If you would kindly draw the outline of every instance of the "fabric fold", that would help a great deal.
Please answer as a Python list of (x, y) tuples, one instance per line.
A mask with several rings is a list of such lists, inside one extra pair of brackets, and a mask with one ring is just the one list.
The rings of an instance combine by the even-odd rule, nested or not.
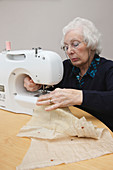
[(107, 129), (103, 128), (98, 128), (90, 121), (88, 121), (83, 117), (79, 119), (72, 114), (68, 108), (58, 109), (49, 112), (45, 111), (45, 107), (43, 106), (36, 106), (34, 113), (30, 121), (23, 127), (21, 129), (18, 135), (16, 136), (25, 137), (30, 137), (31, 139), (31, 145), (24, 158), (22, 162), (16, 169), (17, 170), (32, 170), (36, 168), (40, 168), (55, 165), (71, 163), (98, 157), (106, 154), (113, 153), (113, 139), (110, 133)]
[(45, 111), (45, 106), (36, 106), (35, 110), (34, 108), (34, 113), (30, 121), (23, 127), (21, 129), (18, 135), (18, 136), (23, 137), (25, 136), (30, 137), (46, 139), (53, 139), (58, 138), (71, 136), (84, 137), (89, 137), (93, 138), (98, 139), (101, 137), (102, 131), (105, 129), (101, 128), (97, 128), (95, 125), (94, 126), (90, 120), (89, 122), (84, 118), (86, 117), (83, 117), (79, 119), (72, 114), (69, 109), (70, 108), (58, 109), (57, 109), (53, 111)]

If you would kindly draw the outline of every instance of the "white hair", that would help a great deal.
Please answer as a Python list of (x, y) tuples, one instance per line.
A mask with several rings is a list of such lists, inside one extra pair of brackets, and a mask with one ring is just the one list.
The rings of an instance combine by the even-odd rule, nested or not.
[(63, 29), (63, 36), (61, 42), (62, 46), (64, 43), (64, 39), (65, 35), (68, 31), (73, 30), (77, 28), (81, 28), (82, 29), (83, 41), (87, 43), (87, 47), (89, 48), (89, 47), (93, 50), (95, 50), (96, 54), (100, 54), (102, 50), (101, 41), (101, 35), (95, 26), (92, 22), (88, 20), (83, 18), (77, 17), (66, 26)]

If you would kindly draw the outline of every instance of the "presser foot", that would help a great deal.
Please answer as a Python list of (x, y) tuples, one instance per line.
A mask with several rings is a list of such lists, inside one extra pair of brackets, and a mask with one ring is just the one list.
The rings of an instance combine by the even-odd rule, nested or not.
[(49, 91), (45, 90), (41, 90), (39, 91), (38, 91), (36, 95), (33, 96), (38, 97), (40, 97), (38, 96), (44, 95), (49, 93)]

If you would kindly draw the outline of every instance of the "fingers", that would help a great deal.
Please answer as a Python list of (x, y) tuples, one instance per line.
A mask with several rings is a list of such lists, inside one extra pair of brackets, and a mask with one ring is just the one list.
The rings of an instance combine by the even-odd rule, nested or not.
[(29, 82), (34, 84), (34, 83), (32, 79), (28, 80), (31, 81)]
[(48, 105), (52, 104), (52, 102), (49, 98), (48, 100), (39, 101), (38, 100), (36, 104), (39, 105)]
[(56, 109), (60, 107), (60, 103), (54, 103), (50, 98), (49, 100), (45, 100), (40, 102), (35, 103), (39, 106), (42, 105), (50, 105), (46, 107), (45, 110), (47, 111), (51, 111)]
[(46, 111), (51, 111), (56, 109), (59, 108), (59, 104), (57, 103), (55, 104), (54, 104), (45, 108)]
[(32, 91), (30, 92), (36, 91), (41, 88), (41, 86), (43, 85), (34, 83), (32, 79), (28, 76), (26, 78), (25, 76), (24, 82), (24, 86), (28, 91)]
[[(68, 89), (57, 89), (55, 90), (50, 93), (46, 95), (44, 95), (38, 98), (37, 105), (51, 105), (45, 108), (47, 109), (44, 110), (48, 111), (56, 109), (59, 107), (67, 107), (75, 105), (81, 105), (81, 104), (83, 100), (83, 95), (82, 90)], [(52, 106), (51, 104), (52, 102)]]
[(52, 95), (50, 94), (44, 94), (46, 95), (42, 95), (38, 98), (38, 102), (46, 100), (50, 100), (52, 97)]
[(59, 89), (57, 89), (53, 91), (48, 94), (40, 96), (38, 99), (36, 104), (39, 105), (51, 105), (45, 108), (46, 111), (50, 111), (59, 108), (57, 107), (61, 107), (62, 104), (61, 99), (62, 98), (57, 97), (58, 95), (56, 97), (56, 93), (59, 92), (57, 90)]
[(54, 99), (58, 97), (59, 97), (59, 89), (61, 88), (58, 88), (48, 94), (42, 95), (38, 98), (38, 101), (49, 100), (50, 99)]
[(52, 95), (50, 94), (45, 94), (47, 95), (43, 95), (39, 97), (36, 104), (39, 105), (49, 105), (54, 103), (53, 98), (52, 100)]

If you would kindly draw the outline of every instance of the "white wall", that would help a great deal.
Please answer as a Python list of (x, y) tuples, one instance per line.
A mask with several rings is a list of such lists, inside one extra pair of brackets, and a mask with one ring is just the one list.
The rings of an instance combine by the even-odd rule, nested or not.
[(108, 58), (113, 59), (113, 11), (112, 13), (113, 7), (113, 0), (0, 0), (0, 52), (5, 48), (5, 41), (8, 40), (12, 42), (12, 50), (25, 49), (30, 49), (33, 47), (37, 47), (41, 46), (43, 49), (47, 49), (52, 50), (58, 52), (62, 56), (64, 55), (60, 48), (60, 43), (62, 35), (62, 29), (67, 23), (73, 19), (78, 16), (86, 18), (92, 20), (103, 35), (103, 50), (102, 54)]

